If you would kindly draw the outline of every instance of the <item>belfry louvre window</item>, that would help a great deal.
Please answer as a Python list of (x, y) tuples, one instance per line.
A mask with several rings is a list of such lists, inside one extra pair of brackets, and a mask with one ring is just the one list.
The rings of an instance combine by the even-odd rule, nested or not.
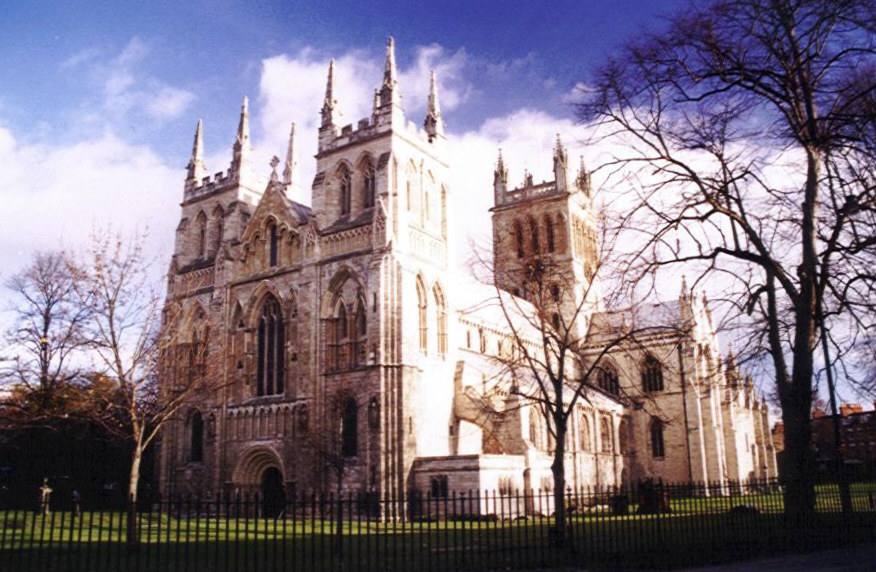
[(643, 361), (641, 367), (641, 375), (643, 392), (655, 392), (664, 390), (664, 384), (662, 366), (660, 362), (652, 356), (648, 355)]
[(351, 213), (352, 185), (352, 179), (349, 171), (345, 168), (343, 168), (340, 177), (340, 199), (341, 215), (345, 215)]
[(284, 392), (285, 356), (285, 332), (281, 310), (279, 303), (273, 296), (269, 296), (264, 302), (259, 320), (257, 336), (257, 396), (280, 394)]
[(369, 162), (366, 166), (364, 172), (364, 208), (370, 208), (375, 206), (375, 188), (376, 182), (374, 166)]
[(517, 258), (524, 258), (525, 251), (525, 247), (524, 234), (522, 225), (518, 221), (514, 226), (516, 246)]

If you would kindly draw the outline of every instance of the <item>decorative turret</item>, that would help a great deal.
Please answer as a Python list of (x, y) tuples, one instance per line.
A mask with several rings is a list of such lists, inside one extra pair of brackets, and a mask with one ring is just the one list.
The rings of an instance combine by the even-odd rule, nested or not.
[(251, 181), (252, 177), (252, 148), (250, 139), (248, 105), (248, 98), (244, 96), (241, 108), (241, 112), (237, 134), (233, 148), (233, 157), (231, 165), (231, 176), (236, 178), (240, 181)]
[(438, 97), (436, 75), (434, 70), (431, 71), (430, 89), (427, 114), (424, 122), (424, 126), (430, 142), (433, 142), (436, 137), (443, 137), (444, 133), (444, 122), (441, 113)]
[(334, 71), (335, 73), (335, 61), (333, 58), (329, 63), (326, 91), (323, 105), (321, 111), (321, 122), (319, 132), (319, 149), (321, 150), (327, 147), (337, 135), (337, 126), (341, 114), (334, 94), (335, 90)]
[(186, 187), (193, 186), (206, 176), (206, 168), (204, 164), (203, 157), (202, 122), (200, 119), (197, 124), (196, 133), (194, 139), (192, 153), (190, 160), (187, 166), (187, 170)]
[(507, 190), (508, 171), (504, 164), (504, 162), (501, 149), (499, 149), (497, 163), (494, 172), (494, 204), (497, 205), (502, 204), (504, 196)]
[(394, 39), (390, 36), (387, 46), (387, 52), (383, 80), (379, 93), (379, 104), (377, 110), (377, 121), (380, 126), (396, 123), (399, 125), (404, 125), (404, 115), (401, 106), (401, 92), (397, 84), (397, 71), (395, 58)]
[(591, 174), (586, 168), (584, 161), (583, 154), (580, 158), (579, 170), (576, 179), (576, 185), (578, 189), (583, 192), (589, 197), (591, 196)]
[(296, 129), (296, 124), (293, 122), (291, 126), (290, 134), (286, 158), (285, 165), (283, 172), (283, 182), (290, 190), (295, 189), (299, 186), (298, 179), (297, 159), (295, 143)]
[(571, 191), (568, 185), (568, 154), (562, 143), (559, 133), (556, 138), (556, 143), (553, 156), (553, 168), (557, 190), (559, 192)]
[(740, 374), (735, 354), (731, 345), (728, 350), (727, 364), (726, 369), (726, 376), (728, 384), (732, 387), (736, 387), (740, 379)]

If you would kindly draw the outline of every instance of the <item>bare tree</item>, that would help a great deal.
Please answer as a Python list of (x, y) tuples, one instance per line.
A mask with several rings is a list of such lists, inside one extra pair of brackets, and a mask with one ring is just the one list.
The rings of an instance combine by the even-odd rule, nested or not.
[[(617, 287), (624, 283), (620, 276), (609, 276), (609, 264), (597, 254), (594, 246), (594, 258), (581, 273), (565, 257), (546, 253), (528, 253), (521, 267), (508, 268), (480, 257), (476, 264), (489, 270), (485, 278), (495, 289), (495, 296), (490, 303), (498, 306), (509, 335), (501, 350), (489, 358), (496, 366), (495, 378), (516, 398), (517, 407), (533, 407), (543, 419), (553, 442), (551, 471), (552, 475), (556, 541), (562, 546), (567, 538), (566, 497), (566, 474), (567, 438), (578, 406), (583, 402), (593, 405), (596, 394), (610, 395), (612, 399), (649, 407), (659, 417), (659, 408), (648, 396), (629, 384), (620, 384), (609, 364), (609, 356), (630, 355), (641, 356), (646, 348), (672, 352), (690, 323), (643, 319), (631, 305), (619, 310), (614, 293), (626, 291)], [(500, 404), (486, 394), (480, 401), (487, 429), (501, 427), (504, 415), (509, 414), (508, 403)], [(603, 254), (611, 251), (610, 239), (603, 235)], [(512, 295), (506, 288), (515, 283), (520, 295)], [(614, 311), (605, 312), (606, 304)]]
[[(210, 343), (207, 330), (198, 336), (188, 335), (180, 324), (180, 313), (162, 316), (162, 297), (150, 274), (150, 265), (143, 251), (145, 234), (125, 235), (108, 230), (95, 232), (88, 250), (79, 258), (69, 257), (68, 264), (74, 279), (74, 288), (87, 320), (83, 328), (88, 340), (93, 370), (85, 392), (96, 420), (132, 445), (131, 469), (127, 492), (132, 508), (137, 499), (138, 484), (144, 451), (185, 402), (197, 393), (214, 389), (217, 383), (207, 371)], [(137, 542), (136, 520), (132, 509), (128, 519), (128, 543), (135, 546)], [(172, 379), (171, 383), (159, 385), (158, 380), (162, 376)]]
[(84, 339), (82, 330), (85, 317), (84, 309), (76, 303), (73, 281), (62, 254), (58, 252), (37, 252), (32, 256), (31, 265), (7, 280), (6, 286), (12, 296), (11, 311), (14, 317), (12, 325), (4, 338), (5, 365), (0, 371), (0, 382), (10, 390), (11, 398), (6, 401), (4, 420), (6, 424), (46, 425), (71, 412), (75, 405), (75, 396), (71, 389), (79, 377), (76, 358), (83, 348)]
[(637, 205), (623, 222), (628, 229), (640, 229), (642, 247), (630, 252), (630, 273), (646, 278), (665, 266), (683, 264), (697, 268), (697, 279), (722, 283), (730, 324), (744, 329), (749, 359), (769, 362), (784, 420), (788, 513), (797, 522), (814, 509), (810, 423), (819, 330), (830, 332), (836, 351), (830, 360), (843, 360), (860, 330), (873, 328), (873, 248), (876, 243), (876, 191), (873, 180), (872, 116), (863, 111), (875, 92), (873, 69), (876, 7), (868, 0), (722, 0), (693, 6), (671, 20), (667, 29), (632, 42), (597, 72), (577, 109), (580, 120), (595, 124), (601, 136), (618, 140), (625, 148), (604, 166), (617, 177), (624, 176)]

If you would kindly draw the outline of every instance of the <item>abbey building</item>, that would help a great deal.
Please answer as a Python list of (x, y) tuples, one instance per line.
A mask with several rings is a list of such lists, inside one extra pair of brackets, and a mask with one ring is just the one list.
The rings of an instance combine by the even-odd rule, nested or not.
[[(448, 187), (447, 140), (434, 76), (422, 129), (405, 119), (391, 39), (382, 80), (375, 93), (372, 114), (352, 125), (339, 125), (332, 61), (318, 133), (291, 133), (285, 161), (274, 160), (269, 181), (257, 176), (249, 135), (248, 103), (244, 98), (230, 168), (211, 176), (205, 172), (200, 122), (188, 170), (169, 277), (165, 315), (185, 352), (164, 355), (163, 395), (171, 395), (184, 376), (206, 376), (208, 389), (191, 395), (161, 436), (160, 481), (163, 493), (258, 491), (276, 496), (332, 488), (340, 481), (345, 491), (396, 494), (416, 488), (441, 495), (453, 490), (516, 490), (549, 488), (552, 436), (542, 416), (495, 375), (497, 358), (508, 353), (509, 325), (494, 305), (479, 303), (497, 295), (495, 286), (476, 283), (453, 265), (453, 196), (463, 190)], [(721, 356), (707, 300), (684, 289), (644, 312), (653, 323), (685, 324), (652, 334), (632, 349), (609, 353), (601, 364), (599, 381), (573, 414), (566, 444), (568, 486), (618, 485), (649, 477), (673, 481), (731, 481), (777, 474), (765, 404), (731, 358)], [(554, 181), (537, 184), (529, 178), (513, 189), (500, 154), (494, 177), (492, 218), (497, 286), (526, 307), (525, 262), (541, 256), (565, 267), (582, 285), (593, 282), (598, 253), (589, 175), (584, 166), (574, 169), (559, 138), (554, 151)], [(319, 137), (309, 208), (297, 177), (296, 137)], [(619, 314), (604, 312), (596, 303), (587, 317), (587, 339), (596, 349)], [(490, 181), (471, 181), (469, 192), (490, 192)], [(487, 402), (499, 415), (484, 414)]]

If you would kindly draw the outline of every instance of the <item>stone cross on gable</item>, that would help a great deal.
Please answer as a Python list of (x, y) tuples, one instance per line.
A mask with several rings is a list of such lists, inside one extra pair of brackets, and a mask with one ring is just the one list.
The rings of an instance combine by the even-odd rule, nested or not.
[(271, 178), (270, 176), (272, 182), (278, 182), (279, 180), (277, 171), (277, 167), (279, 164), (279, 158), (274, 155), (270, 163), (272, 169)]

